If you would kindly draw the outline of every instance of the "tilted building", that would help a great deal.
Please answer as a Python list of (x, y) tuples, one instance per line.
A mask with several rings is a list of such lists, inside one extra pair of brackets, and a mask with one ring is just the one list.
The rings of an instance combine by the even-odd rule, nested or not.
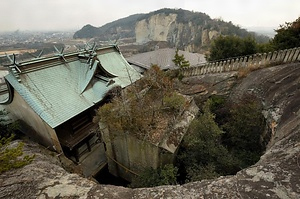
[[(39, 58), (34, 60), (18, 63), (14, 59), (12, 63), (9, 67), (9, 74), (5, 76), (6, 81), (8, 88), (8, 97), (1, 102), (14, 118), (20, 121), (24, 132), (31, 137), (48, 148), (64, 154), (69, 158), (78, 163), (83, 161), (90, 154), (95, 156), (92, 152), (98, 153), (102, 150), (93, 150), (93, 148), (104, 148), (98, 129), (98, 124), (93, 123), (92, 120), (94, 113), (101, 103), (109, 90), (118, 86), (124, 88), (137, 80), (142, 76), (129, 65), (120, 52), (117, 46), (111, 46), (96, 49), (82, 50), (77, 52), (65, 54), (61, 53), (51, 57), (43, 58)], [(93, 171), (86, 171), (87, 176), (91, 175)], [(99, 161), (93, 164), (100, 164)]]

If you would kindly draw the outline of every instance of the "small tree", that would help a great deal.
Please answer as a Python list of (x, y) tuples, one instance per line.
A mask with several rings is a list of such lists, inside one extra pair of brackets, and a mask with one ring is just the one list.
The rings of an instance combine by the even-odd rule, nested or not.
[(176, 52), (173, 60), (172, 60), (176, 66), (180, 67), (181, 68), (185, 67), (189, 67), (190, 65), (189, 61), (185, 59), (185, 58), (183, 54), (181, 55), (178, 54), (178, 51), (180, 50), (176, 49)]

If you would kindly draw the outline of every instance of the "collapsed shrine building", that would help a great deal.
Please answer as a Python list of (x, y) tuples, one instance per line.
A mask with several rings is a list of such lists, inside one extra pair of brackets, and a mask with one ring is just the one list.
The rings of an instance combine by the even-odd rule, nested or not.
[(85, 49), (77, 52), (65, 54), (60, 53), (51, 57), (39, 58), (21, 63), (17, 63), (14, 56), (9, 67), (9, 73), (4, 77), (7, 87), (5, 100), (0, 101), (13, 119), (21, 121), (21, 130), (38, 142), (50, 149), (64, 155), (79, 165), (84, 175), (88, 177), (96, 174), (104, 165), (108, 165), (109, 172), (131, 182), (133, 176), (144, 168), (149, 166), (155, 169), (162, 165), (173, 162), (182, 139), (190, 123), (198, 112), (198, 108), (191, 97), (186, 97), (186, 106), (177, 117), (177, 123), (160, 135), (160, 139), (154, 142), (149, 140), (140, 140), (127, 133), (121, 133), (117, 136), (111, 136), (112, 132), (105, 128), (99, 130), (99, 125), (92, 121), (96, 110), (104, 103), (108, 92), (115, 87), (124, 88), (128, 86), (141, 78), (141, 74), (128, 63), (122, 55), (117, 45), (94, 49)]
[(6, 82), (8, 89), (8, 97), (2, 103), (6, 109), (14, 119), (21, 121), (24, 132), (48, 148), (64, 154), (75, 162), (81, 161), (81, 157), (92, 151), (94, 147), (100, 147), (97, 140), (100, 139), (98, 124), (93, 123), (92, 118), (100, 104), (109, 90), (117, 86), (124, 88), (139, 79), (141, 75), (129, 65), (120, 52), (117, 46), (110, 46), (96, 49), (83, 50), (78, 52), (65, 54), (60, 54), (50, 57), (36, 59), (19, 63), (15, 62), (15, 57), (9, 68), (9, 73), (5, 77)]

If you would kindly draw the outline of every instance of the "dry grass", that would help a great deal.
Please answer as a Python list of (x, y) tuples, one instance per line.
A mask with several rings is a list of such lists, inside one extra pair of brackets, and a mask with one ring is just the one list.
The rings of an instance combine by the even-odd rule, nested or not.
[(238, 71), (238, 78), (243, 78), (247, 76), (249, 76), (247, 75), (251, 72), (249, 67), (243, 67), (245, 68), (240, 68)]
[(240, 68), (238, 70), (238, 78), (243, 78), (249, 76), (247, 75), (253, 71), (257, 70), (261, 68), (261, 65), (260, 67), (255, 65), (251, 65), (253, 64), (250, 65), (246, 67)]

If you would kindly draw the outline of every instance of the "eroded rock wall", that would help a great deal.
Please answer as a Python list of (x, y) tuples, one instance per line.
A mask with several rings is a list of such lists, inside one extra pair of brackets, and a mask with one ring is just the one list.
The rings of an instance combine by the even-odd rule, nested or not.
[(144, 44), (151, 41), (162, 41), (171, 43), (178, 47), (184, 47), (186, 51), (195, 51), (199, 48), (205, 46), (209, 46), (213, 39), (220, 35), (220, 32), (215, 30), (205, 29), (203, 25), (196, 25), (191, 22), (187, 23), (183, 23), (177, 20), (178, 14), (163, 14), (159, 14), (153, 15), (148, 18), (138, 21), (135, 26), (135, 39), (138, 44)]
[(138, 43), (145, 43), (151, 41), (167, 41), (171, 38), (168, 38), (168, 34), (169, 32), (174, 30), (174, 24), (176, 23), (176, 19), (177, 15), (175, 14), (171, 14), (167, 15), (163, 14), (152, 15), (151, 17), (137, 22), (135, 27), (136, 41)]

